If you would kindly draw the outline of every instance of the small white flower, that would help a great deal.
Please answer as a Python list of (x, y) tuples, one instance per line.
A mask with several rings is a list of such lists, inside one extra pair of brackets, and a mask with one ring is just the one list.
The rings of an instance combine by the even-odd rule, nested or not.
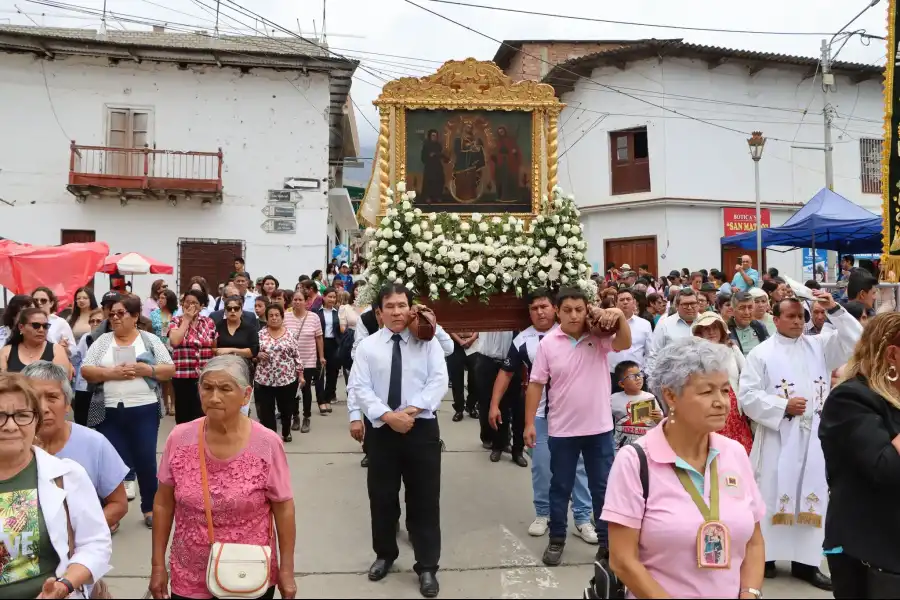
[(431, 220), (433, 222), (437, 220), (438, 214), (436, 213), (430, 213), (429, 216), (429, 220)]
[(412, 252), (413, 251), (413, 247), (411, 243), (407, 241), (403, 246), (403, 250), (408, 253)]
[(394, 237), (395, 239), (399, 239), (403, 237), (403, 233), (398, 230), (395, 230), (394, 233)]
[(368, 282), (373, 285), (377, 284), (379, 280), (379, 279), (378, 275), (374, 274), (373, 274), (368, 278)]
[(546, 268), (549, 268), (552, 262), (551, 258), (546, 255), (544, 255), (539, 258), (540, 265)]
[(476, 234), (473, 233), (468, 236), (468, 241), (472, 243), (476, 242), (478, 238)]
[(547, 236), (554, 237), (556, 236), (556, 228), (551, 226), (546, 229)]
[(445, 283), (444, 286), (445, 291), (450, 292), (452, 289), (452, 285), (449, 283)]
[(482, 288), (485, 284), (485, 277), (481, 275), (477, 275), (475, 279), (475, 283)]
[(535, 220), (536, 223), (540, 224), (544, 222), (544, 216), (542, 215), (538, 215)]
[(401, 196), (401, 201), (403, 201), (403, 208), (406, 210), (410, 209), (409, 208), (409, 195), (406, 193), (402, 193)]
[(471, 216), (471, 220), (477, 223), (481, 221), (483, 216), (479, 213), (473, 213)]
[(536, 264), (539, 260), (537, 256), (531, 256), (528, 260), (528, 264), (531, 265), (532, 265)]
[(546, 248), (546, 241), (542, 239), (538, 241), (538, 247), (542, 249)]
[(522, 257), (518, 259), (517, 264), (521, 266), (525, 266), (527, 264), (528, 260), (527, 258), (523, 257)]
[(563, 231), (567, 233), (571, 231), (572, 226), (568, 223), (564, 223), (562, 227)]
[(560, 272), (555, 270), (552, 270), (548, 272), (547, 276), (550, 281), (556, 281), (559, 277), (560, 276)]
[(388, 187), (387, 194), (389, 197), (393, 197), (394, 196), (394, 192), (393, 189), (389, 188)]
[(456, 283), (457, 287), (462, 288), (466, 287), (465, 286), (465, 280), (461, 278), (459, 278)]
[(440, 264), (437, 268), (437, 272), (439, 276), (445, 276), (447, 272), (447, 268)]
[(395, 263), (400, 259), (399, 255), (395, 254), (392, 258)]
[(502, 234), (499, 238), (499, 243), (502, 245), (506, 245), (508, 241), (508, 240), (507, 236), (503, 235)]
[(572, 225), (571, 229), (571, 233), (576, 236), (581, 233), (581, 227), (578, 225)]
[(463, 273), (464, 269), (463, 265), (458, 263), (456, 264), (455, 264), (453, 268), (453, 272), (458, 275)]
[(450, 218), (454, 221), (460, 221), (460, 217), (458, 213), (451, 213)]
[(567, 261), (564, 266), (566, 270), (572, 270), (574, 267), (572, 263)]
[(562, 263), (558, 261), (553, 261), (551, 265), (551, 269), (556, 271), (560, 271), (562, 268)]
[(493, 245), (495, 240), (494, 239), (494, 238), (489, 236), (484, 239), (484, 244), (487, 245)]
[(492, 268), (496, 266), (497, 262), (496, 258), (492, 257), (488, 257), (486, 261), (487, 265)]
[(388, 243), (386, 240), (382, 239), (378, 244), (378, 248), (381, 249), (385, 249), (388, 247)]
[(424, 231), (429, 229), (430, 227), (430, 223), (426, 220), (422, 220), (420, 223), (421, 230)]
[(397, 277), (397, 275), (395, 271), (390, 271), (387, 276), (389, 280), (395, 280)]
[(427, 241), (428, 241), (432, 240), (433, 236), (432, 232), (430, 231), (425, 231), (423, 234), (423, 239)]
[(469, 223), (467, 222), (462, 222), (460, 226), (460, 230), (464, 232), (466, 232), (470, 231), (471, 227)]
[(495, 224), (500, 224), (502, 221), (503, 220), (499, 217), (496, 216), (492, 218), (492, 223)]
[(429, 285), (429, 289), (432, 294), (433, 292), (433, 294), (438, 292), (438, 287), (436, 284), (432, 283)]
[(566, 198), (569, 202), (573, 202), (575, 201), (575, 197), (574, 194), (568, 194), (566, 197)]
[(433, 230), (436, 235), (439, 235), (443, 233), (443, 230), (441, 225), (439, 224), (435, 224)]
[(455, 241), (459, 243), (463, 242), (463, 238), (461, 234), (457, 234), (455, 237)]
[(419, 225), (417, 224), (413, 224), (411, 228), (411, 234), (415, 236), (419, 236), (421, 233), (421, 229)]
[(511, 283), (512, 281), (512, 276), (508, 273), (503, 273), (502, 278), (503, 282), (507, 284)]
[(533, 246), (534, 244), (534, 240), (532, 237), (528, 237), (525, 241), (525, 243), (529, 246)]
[(397, 264), (397, 268), (401, 270), (405, 270), (407, 266), (406, 262), (401, 260)]
[(394, 221), (392, 224), (394, 229), (396, 230), (401, 228), (401, 223), (398, 221)]
[(560, 236), (557, 240), (557, 244), (562, 247), (566, 246), (568, 242), (568, 239), (564, 236)]
[(413, 200), (415, 199), (417, 195), (415, 191), (413, 190), (409, 190), (411, 191), (407, 192), (408, 196), (411, 199), (409, 200)]
[(482, 222), (480, 223), (479, 224), (479, 231), (484, 232), (488, 231), (489, 227), (487, 223)]
[(468, 263), (468, 269), (473, 273), (477, 273), (480, 269), (481, 265), (480, 264), (477, 260), (473, 260)]
[(547, 280), (548, 276), (546, 272), (542, 270), (541, 270), (537, 273), (538, 277), (542, 282)]
[(555, 195), (560, 195), (563, 191), (561, 187), (562, 186), (556, 185), (552, 188), (551, 192)]
[(574, 246), (575, 244), (576, 246), (579, 242), (579, 239), (575, 236), (574, 235), (569, 238), (569, 243)]
[(396, 187), (397, 191), (402, 193), (406, 191), (406, 182), (404, 181), (401, 181), (397, 182)]
[(503, 232), (507, 233), (511, 232), (511, 226), (507, 224), (504, 224), (502, 228)]
[(583, 273), (587, 270), (587, 266), (583, 263), (578, 265), (578, 269), (579, 273)]
[(491, 283), (495, 283), (497, 278), (495, 274), (493, 273), (489, 273), (487, 276), (487, 280)]
[(406, 272), (407, 276), (411, 277), (415, 275), (416, 271), (415, 267), (411, 266), (409, 266), (406, 270)]
[(414, 219), (414, 214), (410, 213), (406, 213), (404, 216), (404, 220), (408, 223), (412, 222)]
[(387, 249), (390, 254), (394, 254), (397, 250), (397, 246), (392, 244), (387, 248)]
[(561, 283), (563, 284), (567, 284), (569, 281), (569, 277), (565, 275), (562, 275), (561, 278)]

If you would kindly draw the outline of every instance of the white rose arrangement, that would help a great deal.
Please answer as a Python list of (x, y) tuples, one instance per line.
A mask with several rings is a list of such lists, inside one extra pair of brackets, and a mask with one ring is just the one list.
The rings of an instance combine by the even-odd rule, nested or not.
[(589, 278), (592, 269), (586, 260), (586, 243), (583, 239), (578, 210), (572, 196), (566, 196), (558, 186), (552, 190), (552, 198), (543, 197), (538, 215), (529, 221), (515, 216), (490, 217), (475, 213), (467, 220), (456, 213), (432, 213), (425, 215), (413, 205), (416, 194), (401, 181), (396, 185), (399, 201), (395, 199), (393, 190), (388, 190), (387, 213), (376, 228), (367, 229), (369, 267), (364, 275), (369, 284), (358, 301), (363, 305), (371, 303), (381, 286), (390, 283), (403, 283), (416, 294), (435, 300), (443, 295), (459, 302), (474, 297), (487, 304), (492, 294), (513, 293), (520, 297), (536, 289), (546, 287), (578, 286), (593, 298), (596, 294), (596, 286)]

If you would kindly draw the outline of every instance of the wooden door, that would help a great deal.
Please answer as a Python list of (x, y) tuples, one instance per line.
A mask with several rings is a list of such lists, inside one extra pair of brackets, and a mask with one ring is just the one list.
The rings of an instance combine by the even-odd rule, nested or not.
[[(109, 115), (108, 146), (112, 148), (135, 149), (143, 148), (149, 144), (149, 112), (127, 109), (109, 109)], [(123, 152), (109, 151), (107, 161), (107, 173), (111, 174), (131, 176), (144, 176), (144, 154), (139, 152)]]
[(656, 235), (647, 237), (608, 239), (604, 240), (605, 252), (603, 266), (613, 261), (618, 267), (626, 263), (636, 272), (640, 264), (647, 264), (650, 272), (657, 276), (658, 263), (657, 244)]
[(190, 279), (195, 276), (203, 276), (209, 284), (211, 294), (215, 294), (219, 284), (227, 282), (230, 275), (233, 271), (235, 257), (244, 256), (245, 243), (241, 240), (218, 240), (214, 239), (194, 240), (181, 239), (179, 243), (179, 257), (178, 270), (179, 289), (182, 293), (190, 288)]
[[(96, 241), (96, 232), (93, 230), (71, 230), (63, 229), (61, 232), (61, 244), (78, 243), (88, 243)], [(95, 278), (93, 275), (90, 280), (84, 283), (94, 289), (95, 287)]]
[[(762, 273), (766, 267), (764, 259), (761, 267), (755, 250), (748, 250), (732, 246), (723, 246), (721, 252), (722, 261), (721, 266), (721, 270), (726, 276), (729, 282), (732, 280), (736, 271), (735, 266), (741, 262), (741, 257), (748, 254), (752, 260), (753, 268)], [(763, 253), (765, 259), (765, 250)]]

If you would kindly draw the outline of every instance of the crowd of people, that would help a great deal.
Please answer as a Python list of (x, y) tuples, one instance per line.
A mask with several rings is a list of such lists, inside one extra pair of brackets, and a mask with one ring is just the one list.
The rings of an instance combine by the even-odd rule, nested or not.
[[(802, 284), (771, 271), (760, 274), (746, 255), (730, 277), (715, 269), (653, 277), (645, 267), (610, 266), (594, 298), (577, 289), (536, 290), (526, 298), (532, 326), (517, 332), (447, 332), (441, 327), (411, 329), (414, 295), (400, 284), (383, 287), (370, 307), (358, 307), (361, 265), (346, 265), (300, 277), (292, 292), (271, 275), (252, 280), (238, 257), (231, 277), (212, 293), (203, 277), (194, 277), (180, 296), (158, 279), (145, 300), (120, 288), (95, 299), (90, 287), (77, 290), (71, 310), (62, 313), (50, 288), (9, 299), (0, 330), (0, 502), (4, 540), (29, 533), (32, 551), (14, 545), (0, 590), (3, 597), (66, 597), (76, 590), (97, 598), (111, 559), (111, 537), (139, 495), (141, 520), (153, 532), (150, 592), (155, 598), (215, 596), (208, 575), (210, 551), (228, 554), (232, 543), (247, 544), (270, 558), (266, 572), (248, 577), (255, 597), (294, 597), (295, 509), (284, 445), (311, 428), (313, 387), (321, 418), (333, 413), (339, 376), (345, 378), (351, 436), (362, 444), (372, 520), (372, 582), (386, 577), (399, 554), (400, 482), (405, 485), (406, 520), (422, 596), (439, 595), (441, 442), (438, 413), (449, 386), (453, 395), (451, 423), (478, 419), (481, 443), (495, 464), (507, 453), (515, 465), (531, 468), (534, 513), (528, 534), (549, 537), (542, 561), (550, 567), (563, 562), (571, 503), (576, 537), (598, 546), (595, 584), (623, 585), (636, 597), (760, 597), (764, 579), (778, 576), (775, 561), (791, 561), (791, 575), (842, 598), (896, 595), (900, 556), (893, 549), (889, 501), (900, 463), (900, 318), (879, 291), (873, 273), (847, 265), (841, 303), (813, 281)], [(161, 419), (170, 413), (177, 421), (157, 467), (156, 450)], [(819, 570), (824, 555), (832, 578)]]

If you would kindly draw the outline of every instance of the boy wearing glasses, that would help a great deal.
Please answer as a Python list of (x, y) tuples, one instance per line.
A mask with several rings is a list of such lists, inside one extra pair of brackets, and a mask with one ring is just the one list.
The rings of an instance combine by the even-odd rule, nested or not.
[(641, 390), (644, 384), (644, 377), (639, 365), (632, 361), (623, 361), (616, 366), (614, 376), (622, 390), (611, 395), (611, 403), (615, 432), (615, 448), (617, 449), (637, 441), (663, 419), (663, 414), (654, 396), (649, 392)]

